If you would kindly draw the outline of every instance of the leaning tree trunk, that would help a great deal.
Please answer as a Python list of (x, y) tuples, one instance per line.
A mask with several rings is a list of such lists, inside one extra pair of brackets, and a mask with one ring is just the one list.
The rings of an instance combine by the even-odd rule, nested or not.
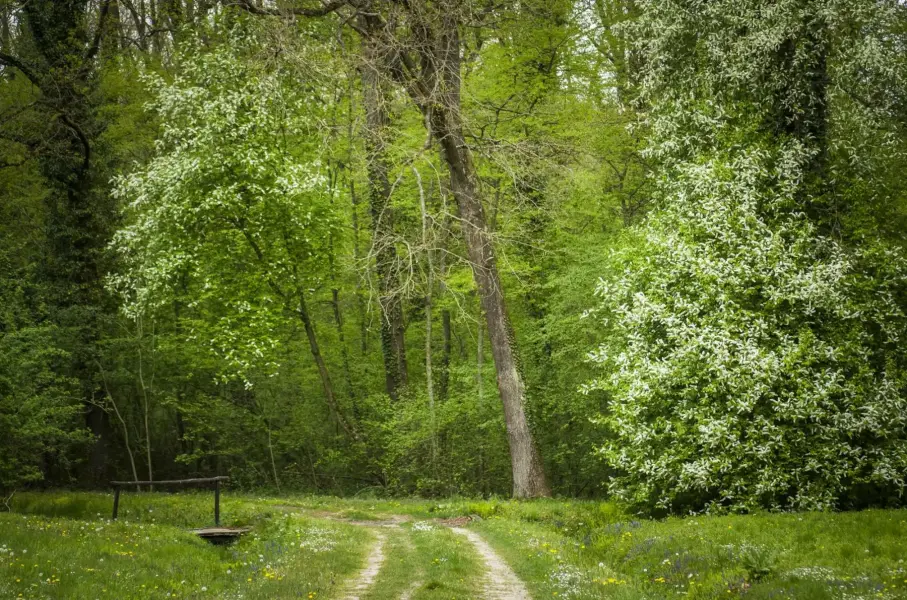
[(451, 191), (457, 202), (468, 255), (479, 292), (497, 375), (497, 383), (503, 407), (512, 463), (514, 498), (530, 498), (550, 495), (541, 459), (525, 414), (525, 385), (519, 368), (514, 334), (507, 311), (503, 289), (478, 187), (478, 175), (464, 136), (460, 115), (460, 49), (457, 22), (451, 17), (442, 17), (442, 27), (433, 58), (444, 81), (445, 93), (427, 109), (432, 132), (440, 144), (442, 158), (449, 171)]
[(479, 292), (497, 375), (497, 382), (503, 407), (511, 454), (513, 477), (513, 495), (518, 498), (546, 496), (550, 495), (539, 453), (529, 428), (524, 408), (525, 400), (525, 385), (518, 367), (513, 330), (507, 313), (505, 299), (490, 237), (485, 227), (484, 211), (476, 191), (476, 175), (461, 132), (435, 129), (441, 139), (444, 158), (450, 172), (452, 191), (458, 203), (469, 258)]
[(303, 295), (300, 293), (297, 311), (304, 328), (310, 348), (311, 353), (318, 369), (323, 389), (328, 406), (337, 422), (347, 435), (354, 439), (359, 438), (356, 430), (348, 421), (341, 410), (337, 401), (333, 386), (323, 355), (321, 354), (319, 342)]
[(397, 257), (393, 239), (393, 213), (389, 204), (391, 189), (388, 173), (386, 138), (389, 118), (387, 113), (385, 88), (380, 77), (385, 61), (379, 45), (372, 40), (366, 39), (363, 44), (363, 58), (361, 66), (364, 105), (366, 114), (365, 127), (365, 138), (373, 244), (379, 291), (379, 302), (382, 310), (381, 329), (382, 350), (384, 359), (386, 391), (391, 398), (398, 399), (400, 388), (408, 383), (402, 305), (395, 289), (394, 267)]

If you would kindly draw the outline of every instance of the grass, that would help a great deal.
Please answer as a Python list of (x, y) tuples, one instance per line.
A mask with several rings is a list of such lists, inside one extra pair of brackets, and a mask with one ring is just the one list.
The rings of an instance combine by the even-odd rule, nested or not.
[(725, 598), (815, 600), (874, 598), (889, 600), (907, 598), (907, 510), (842, 513), (767, 514), (678, 518), (656, 521), (623, 520), (603, 527), (558, 526), (553, 522), (521, 522), (495, 517), (476, 526), (528, 584), (535, 597), (641, 599), (691, 598), (699, 600)]
[(318, 511), (360, 511), (376, 519), (382, 519), (390, 515), (405, 515), (419, 519), (448, 518), (473, 515), (485, 519), (496, 516), (527, 521), (560, 521), (566, 523), (583, 522), (587, 524), (608, 524), (624, 519), (624, 513), (616, 504), (606, 502), (553, 500), (547, 499), (524, 502), (506, 499), (481, 500), (458, 498), (439, 500), (429, 500), (416, 498), (402, 499), (341, 498), (318, 496), (290, 496), (260, 499), (263, 503), (281, 507), (294, 507)]
[[(547, 500), (528, 502), (501, 500), (341, 499), (309, 496), (265, 497), (227, 493), (222, 500), (222, 523), (229, 525), (252, 525), (253, 532), (231, 547), (215, 547), (199, 540), (185, 529), (212, 524), (212, 493), (123, 493), (119, 521), (110, 522), (111, 493), (18, 493), (11, 502), (12, 514), (0, 513), (0, 598), (56, 599), (61, 598), (217, 598), (330, 600), (344, 596), (344, 586), (359, 573), (379, 531), (385, 536), (385, 560), (375, 584), (362, 596), (363, 600), (397, 600), (406, 592), (412, 600), (464, 600), (481, 597), (483, 563), (469, 542), (445, 528), (441, 519), (471, 514), (478, 520), (469, 526), (484, 536), (526, 584), (534, 598), (640, 600), (694, 599), (799, 600), (907, 599), (907, 510), (673, 518), (659, 521), (635, 520), (610, 503)], [(398, 526), (386, 527), (396, 514), (408, 518)]]
[(374, 587), (364, 596), (362, 600), (397, 600), (407, 591), (413, 600), (450, 600), (480, 598), (479, 577), (483, 569), (478, 557), (472, 547), (445, 527), (426, 522), (408, 523), (398, 530), (388, 529), (389, 539), (385, 551), (387, 556), (380, 578)]
[[(178, 494), (154, 493), (136, 493), (124, 490), (121, 494), (119, 509), (119, 520), (152, 524), (160, 523), (183, 527), (200, 527), (213, 525), (213, 492), (182, 492)], [(111, 517), (113, 493), (65, 492), (49, 493), (19, 493), (13, 496), (11, 503), (11, 512), (25, 514), (78, 519), (98, 519)], [(221, 497), (221, 522), (226, 525), (251, 525), (282, 512), (276, 507), (258, 502), (253, 498), (228, 494)]]
[(2, 514), (0, 520), (0, 598), (50, 599), (55, 598), (246, 598), (250, 599), (295, 598), (301, 590), (313, 596), (330, 596), (343, 581), (360, 567), (368, 532), (350, 525), (308, 519), (294, 515), (263, 523), (258, 533), (247, 537), (232, 547), (213, 546), (175, 526), (121, 521), (48, 518), (43, 516)]

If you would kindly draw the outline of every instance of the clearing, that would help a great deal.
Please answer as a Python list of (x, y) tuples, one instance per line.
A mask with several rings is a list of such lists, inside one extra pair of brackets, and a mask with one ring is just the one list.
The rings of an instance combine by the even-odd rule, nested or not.
[(726, 598), (816, 600), (907, 599), (907, 510), (675, 518), (659, 521), (636, 520), (609, 503), (554, 501), (451, 501), (346, 499), (305, 496), (270, 498), (227, 494), (221, 506), (224, 525), (252, 526), (251, 532), (231, 546), (212, 546), (189, 533), (187, 528), (210, 524), (211, 494), (124, 493), (117, 522), (109, 519), (112, 500), (110, 493), (18, 493), (11, 502), (12, 513), (0, 513), (0, 598), (65, 599), (216, 598), (338, 600), (523, 600), (544, 598), (641, 600)]

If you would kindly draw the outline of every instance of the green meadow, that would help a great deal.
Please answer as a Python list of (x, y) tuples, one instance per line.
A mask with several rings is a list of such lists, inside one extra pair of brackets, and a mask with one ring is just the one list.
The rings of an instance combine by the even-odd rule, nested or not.
[(494, 575), (476, 546), (454, 528), (466, 528), (482, 537), (517, 578), (531, 598), (698, 599), (728, 598), (813, 600), (907, 598), (907, 510), (880, 510), (846, 513), (770, 513), (643, 520), (632, 517), (610, 503), (546, 500), (528, 502), (454, 499), (448, 501), (349, 499), (310, 496), (268, 497), (226, 494), (222, 501), (222, 524), (253, 528), (233, 545), (213, 545), (198, 538), (188, 529), (213, 524), (211, 493), (123, 493), (118, 520), (110, 520), (111, 493), (19, 493), (10, 501), (10, 512), (0, 513), (0, 598), (55, 599), (235, 598), (252, 599), (418, 599), (522, 598), (517, 591), (494, 585)]

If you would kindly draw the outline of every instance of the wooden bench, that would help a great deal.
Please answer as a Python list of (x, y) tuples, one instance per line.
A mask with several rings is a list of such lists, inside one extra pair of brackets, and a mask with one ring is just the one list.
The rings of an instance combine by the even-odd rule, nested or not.
[(125, 487), (134, 486), (138, 489), (142, 486), (188, 486), (213, 484), (214, 490), (214, 515), (215, 527), (191, 530), (196, 535), (214, 543), (223, 543), (231, 540), (249, 531), (248, 527), (240, 528), (220, 527), (220, 484), (229, 480), (228, 476), (217, 476), (219, 477), (176, 480), (144, 481), (112, 481), (111, 484), (114, 488), (114, 498), (112, 516), (113, 521), (117, 519), (121, 489)]

